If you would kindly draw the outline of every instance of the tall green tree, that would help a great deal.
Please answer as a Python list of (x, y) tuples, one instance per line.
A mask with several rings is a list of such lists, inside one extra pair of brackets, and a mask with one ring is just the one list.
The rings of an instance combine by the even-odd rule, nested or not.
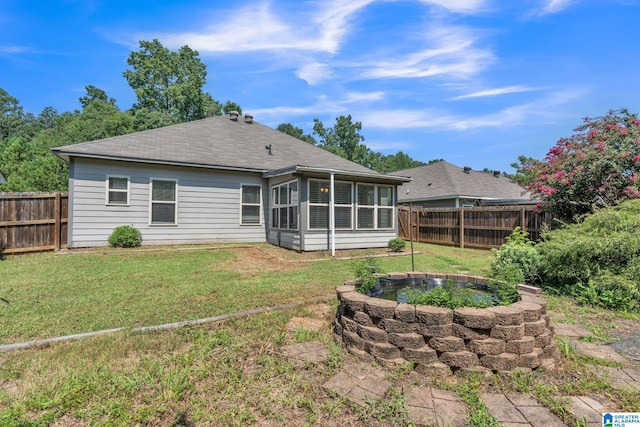
[(222, 106), (222, 110), (223, 114), (228, 114), (232, 111), (235, 111), (241, 115), (242, 113), (242, 108), (236, 103), (229, 100), (227, 100), (225, 104)]
[(40, 115), (28, 121), (27, 130), (0, 142), (0, 161), (3, 173), (7, 178), (7, 182), (0, 187), (0, 191), (58, 191), (67, 189), (68, 181), (68, 164), (52, 154), (50, 148), (125, 134), (133, 131), (132, 116), (119, 110), (113, 98), (109, 98), (104, 91), (93, 86), (86, 86), (87, 94), (79, 98), (83, 110), (58, 114), (53, 108), (45, 108)]
[(394, 171), (416, 167), (425, 165), (425, 163), (420, 161), (415, 160), (405, 153), (400, 150), (398, 153), (390, 155), (381, 155), (381, 157), (374, 169), (375, 170), (382, 173), (394, 172)]
[(23, 108), (17, 99), (9, 94), (6, 90), (0, 88), (0, 141), (4, 140), (17, 133), (19, 129), (23, 124), (24, 117)]
[(136, 94), (138, 103), (134, 105), (134, 109), (145, 109), (169, 114), (177, 122), (184, 122), (221, 114), (221, 105), (207, 93), (203, 92), (207, 74), (205, 64), (200, 60), (198, 52), (184, 45), (175, 53), (162, 45), (159, 40), (155, 39), (151, 41), (140, 41), (140, 50), (131, 52), (126, 63), (133, 68), (124, 72), (125, 78)]
[(308, 134), (304, 134), (304, 130), (293, 125), (289, 123), (282, 123), (277, 126), (276, 130), (301, 140), (309, 143), (313, 145), (317, 145), (317, 142), (313, 136)]
[(370, 168), (374, 166), (377, 159), (371, 150), (362, 143), (365, 138), (361, 134), (362, 126), (361, 122), (353, 122), (351, 115), (341, 116), (336, 118), (334, 126), (327, 128), (319, 119), (314, 118), (313, 133), (319, 137), (319, 146), (331, 152), (354, 162)]

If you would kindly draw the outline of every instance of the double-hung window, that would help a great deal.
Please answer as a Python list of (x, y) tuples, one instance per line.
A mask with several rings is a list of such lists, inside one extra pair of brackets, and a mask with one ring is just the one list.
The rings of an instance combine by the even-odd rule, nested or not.
[(330, 188), (328, 181), (313, 180), (309, 180), (309, 229), (329, 229), (329, 194)]
[(151, 179), (150, 223), (153, 225), (177, 225), (177, 198), (178, 184), (176, 180), (156, 179)]
[(335, 223), (336, 229), (349, 229), (353, 228), (352, 217), (353, 208), (352, 185), (351, 183), (341, 182), (334, 182), (334, 194), (335, 192), (334, 201)]
[(278, 185), (272, 187), (272, 211), (271, 220), (272, 228), (298, 230), (298, 205), (299, 201), (298, 192), (298, 181), (292, 181)]
[(129, 177), (119, 176), (107, 176), (106, 183), (107, 188), (106, 195), (106, 205), (129, 205)]
[(241, 225), (259, 225), (262, 223), (260, 214), (261, 210), (261, 185), (242, 185), (241, 193)]
[(357, 184), (357, 229), (371, 229), (375, 228), (375, 185), (363, 184)]
[(394, 215), (393, 192), (393, 187), (389, 186), (377, 186), (377, 228), (381, 229), (384, 228), (394, 228)]

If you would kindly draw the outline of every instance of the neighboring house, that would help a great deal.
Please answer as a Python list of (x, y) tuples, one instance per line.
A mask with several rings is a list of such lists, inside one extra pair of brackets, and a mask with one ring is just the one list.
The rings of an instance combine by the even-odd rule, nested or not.
[(287, 248), (303, 251), (382, 247), (397, 235), (397, 186), (409, 180), (405, 177), (380, 174), (322, 149), (253, 121), (252, 115), (230, 114), (142, 132), (56, 148), (51, 151), (69, 162), (69, 199), (68, 246), (72, 248), (107, 245), (107, 239), (116, 226), (131, 225), (142, 231), (143, 244), (171, 244), (229, 242), (267, 242)]
[(488, 204), (516, 204), (533, 202), (523, 188), (507, 177), (501, 176), (499, 172), (491, 173), (475, 171), (468, 167), (461, 168), (445, 161), (440, 161), (431, 164), (393, 172), (393, 175), (410, 176), (413, 180), (404, 184), (398, 188), (398, 194), (399, 204), (412, 204), (419, 207), (471, 207)]
[(4, 184), (6, 183), (6, 179), (2, 172), (0, 170), (0, 185)]

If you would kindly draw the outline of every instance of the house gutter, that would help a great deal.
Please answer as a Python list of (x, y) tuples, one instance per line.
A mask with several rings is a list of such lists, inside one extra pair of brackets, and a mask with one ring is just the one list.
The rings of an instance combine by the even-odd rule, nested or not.
[(301, 166), (298, 165), (278, 170), (270, 171), (263, 173), (263, 177), (267, 178), (290, 174), (297, 173), (311, 175), (316, 174), (319, 176), (326, 176), (327, 173), (340, 177), (351, 178), (361, 178), (370, 180), (374, 182), (389, 183), (394, 183), (399, 184), (412, 181), (412, 178), (408, 177), (382, 174), (375, 172), (364, 172), (343, 170), (328, 168)]
[(98, 155), (91, 155), (68, 152), (52, 149), (52, 153), (57, 156), (68, 162), (72, 157), (116, 161), (121, 161), (133, 163), (155, 164), (162, 165), (184, 167), (192, 167), (217, 170), (224, 170), (240, 172), (265, 173), (264, 169), (215, 165), (197, 163), (150, 159), (140, 159), (125, 157)]

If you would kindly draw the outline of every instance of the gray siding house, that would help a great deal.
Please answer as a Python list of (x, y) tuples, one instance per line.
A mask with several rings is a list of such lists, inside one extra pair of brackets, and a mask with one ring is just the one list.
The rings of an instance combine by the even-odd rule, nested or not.
[(132, 225), (142, 232), (143, 244), (183, 244), (225, 242), (264, 242), (299, 251), (384, 247), (390, 239), (397, 236), (397, 186), (410, 180), (406, 177), (381, 174), (256, 122), (252, 116), (233, 113), (226, 116), (215, 117), (137, 133), (56, 148), (52, 152), (69, 162), (69, 228), (68, 243), (70, 248), (105, 246), (114, 228), (121, 225)]
[(398, 190), (399, 204), (412, 204), (417, 207), (432, 208), (438, 207), (449, 208), (471, 207), (488, 204), (511, 204), (532, 203), (531, 199), (524, 189), (515, 182), (499, 173), (491, 173), (475, 171), (468, 167), (461, 168), (445, 161), (441, 161), (417, 167), (392, 172), (396, 175), (411, 177), (412, 181), (402, 184)]

